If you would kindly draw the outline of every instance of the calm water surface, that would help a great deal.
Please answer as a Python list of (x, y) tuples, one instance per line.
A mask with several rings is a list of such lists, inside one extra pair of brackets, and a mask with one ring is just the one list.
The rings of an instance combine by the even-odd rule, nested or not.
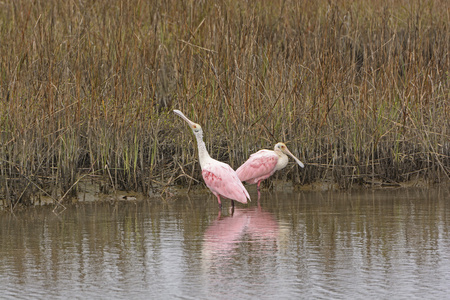
[(59, 215), (52, 213), (52, 207), (39, 207), (16, 213), (0, 212), (0, 298), (21, 299), (63, 299), (67, 298), (126, 299), (256, 299), (319, 299), (343, 298), (362, 299), (441, 299), (450, 297), (450, 189), (410, 189), (363, 191), (347, 193), (325, 192), (275, 193), (264, 191), (259, 206), (255, 200), (248, 206), (238, 204), (233, 214), (229, 210), (229, 201), (225, 201), (225, 206), (220, 215), (215, 198), (209, 193), (201, 196), (179, 197), (166, 203), (160, 200), (110, 203), (85, 203), (70, 207)]

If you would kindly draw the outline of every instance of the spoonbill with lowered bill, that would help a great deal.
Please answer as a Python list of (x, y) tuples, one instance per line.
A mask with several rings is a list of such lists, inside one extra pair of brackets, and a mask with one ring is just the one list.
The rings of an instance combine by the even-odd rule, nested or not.
[(257, 182), (258, 200), (260, 196), (260, 182), (273, 175), (275, 171), (285, 168), (288, 163), (288, 159), (287, 155), (291, 156), (297, 163), (300, 167), (304, 168), (304, 164), (292, 154), (284, 143), (277, 143), (274, 148), (274, 150), (269, 150), (263, 149), (251, 155), (249, 159), (236, 170), (237, 175), (242, 182), (246, 182), (250, 184), (255, 184)]

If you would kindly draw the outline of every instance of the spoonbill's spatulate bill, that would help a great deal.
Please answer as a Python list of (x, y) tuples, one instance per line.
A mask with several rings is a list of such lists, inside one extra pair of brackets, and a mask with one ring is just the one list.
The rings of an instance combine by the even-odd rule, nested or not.
[(252, 154), (248, 160), (235, 171), (241, 181), (251, 184), (257, 183), (258, 197), (260, 194), (260, 182), (273, 175), (275, 171), (285, 168), (288, 163), (288, 159), (287, 155), (291, 156), (296, 161), (299, 166), (303, 168), (304, 164), (292, 154), (284, 143), (277, 143), (274, 148), (274, 150), (268, 150), (264, 149)]
[(227, 164), (216, 160), (210, 157), (203, 140), (203, 132), (201, 126), (191, 121), (179, 110), (174, 110), (175, 113), (186, 121), (192, 130), (197, 140), (200, 166), (201, 166), (203, 178), (207, 186), (217, 198), (220, 207), (222, 206), (220, 196), (228, 198), (232, 200), (232, 206), (234, 206), (233, 200), (246, 204), (250, 197), (247, 191), (238, 177), (235, 171)]

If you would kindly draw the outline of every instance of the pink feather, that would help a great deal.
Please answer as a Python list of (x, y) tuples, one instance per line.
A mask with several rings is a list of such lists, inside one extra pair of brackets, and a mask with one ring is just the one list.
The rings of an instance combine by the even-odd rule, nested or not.
[(246, 204), (247, 202), (247, 198), (250, 199), (250, 197), (247, 191), (244, 187), (236, 174), (232, 168), (227, 164), (216, 161), (215, 160), (215, 164), (208, 164), (204, 167), (202, 171), (202, 175), (207, 186), (217, 197), (217, 193), (218, 194), (224, 197), (241, 202), (241, 203)]
[(237, 175), (241, 181), (245, 181), (250, 184), (254, 184), (271, 176), (275, 172), (275, 168), (279, 157), (274, 151), (268, 150), (263, 149), (251, 155), (247, 161), (236, 170)]

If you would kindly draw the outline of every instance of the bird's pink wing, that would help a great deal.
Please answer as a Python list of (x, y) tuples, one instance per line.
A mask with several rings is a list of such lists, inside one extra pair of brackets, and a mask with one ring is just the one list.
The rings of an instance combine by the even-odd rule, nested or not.
[(241, 181), (246, 181), (249, 183), (257, 183), (257, 181), (265, 179), (271, 176), (274, 172), (278, 159), (278, 155), (274, 151), (268, 150), (260, 150), (250, 156), (248, 160), (236, 170), (237, 175)]
[(238, 177), (235, 171), (227, 164), (216, 161), (215, 163), (212, 163), (205, 166), (202, 171), (202, 175), (206, 184), (211, 191), (227, 198), (238, 201), (245, 204), (250, 197), (247, 191)]

